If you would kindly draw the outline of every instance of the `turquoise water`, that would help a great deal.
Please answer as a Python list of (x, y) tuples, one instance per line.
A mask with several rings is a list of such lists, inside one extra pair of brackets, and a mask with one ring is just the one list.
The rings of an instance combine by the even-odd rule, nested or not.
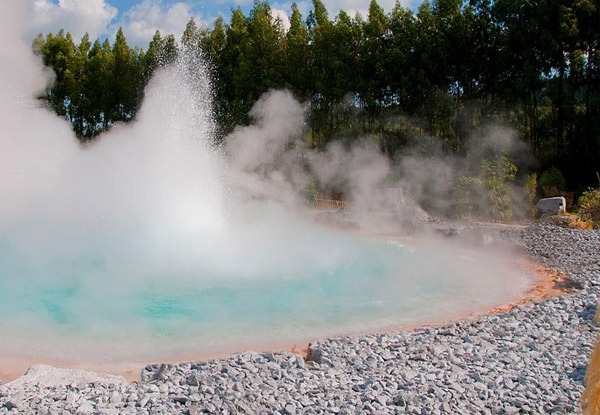
[[(66, 258), (35, 265), (5, 247), (0, 252), (0, 330), (13, 336), (1, 336), (0, 351), (61, 358), (87, 358), (100, 355), (110, 359), (156, 358), (163, 356), (241, 349), (258, 345), (278, 345), (322, 336), (385, 328), (392, 326), (445, 318), (484, 306), (510, 300), (524, 288), (524, 276), (496, 260), (432, 246), (407, 246), (386, 241), (336, 235), (335, 262), (319, 261), (279, 273), (274, 266), (262, 267), (264, 275), (243, 275), (244, 266), (226, 267), (218, 271), (196, 264), (196, 270), (174, 264), (171, 272), (155, 271), (152, 262), (144, 267), (114, 267), (105, 257), (89, 255), (84, 259), (70, 260)], [(276, 265), (278, 257), (273, 255), (272, 261)]]

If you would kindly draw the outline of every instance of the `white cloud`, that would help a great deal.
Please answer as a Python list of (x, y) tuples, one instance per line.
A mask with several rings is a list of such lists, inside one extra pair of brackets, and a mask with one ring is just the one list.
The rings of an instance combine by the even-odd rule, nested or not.
[[(370, 0), (323, 0), (324, 3), (329, 13), (330, 20), (333, 20), (338, 14), (340, 10), (344, 10), (352, 19), (359, 12), (365, 21), (368, 15), (368, 11)], [(397, 0), (377, 0), (377, 2), (386, 14), (391, 12), (395, 6)], [(413, 9), (417, 7), (423, 0), (400, 0), (400, 3), (403, 7)]]
[(179, 40), (190, 18), (194, 18), (198, 26), (207, 24), (200, 17), (192, 12), (192, 5), (189, 3), (179, 2), (168, 5), (162, 0), (145, 0), (125, 12), (120, 20), (111, 26), (114, 33), (119, 26), (123, 27), (123, 30), (129, 45), (134, 46), (139, 46), (145, 49), (158, 29), (164, 37), (166, 34), (174, 34), (177, 40)]
[(250, 5), (252, 4), (252, 0), (217, 0), (215, 4), (223, 5), (221, 4), (227, 5), (240, 6), (245, 6)]
[(87, 31), (92, 39), (93, 39), (106, 33), (106, 29), (112, 20), (116, 17), (118, 12), (116, 8), (110, 5), (104, 0), (58, 0), (58, 4), (50, 0), (35, 0), (33, 3), (33, 13), (30, 33), (33, 37), (38, 33), (42, 33), (55, 32), (62, 28), (66, 31), (72, 34), (75, 40), (79, 39)]
[(286, 32), (289, 30), (290, 26), (290, 21), (287, 12), (283, 10), (275, 8), (271, 8), (271, 13), (274, 19), (278, 17), (281, 21), (284, 31)]
[[(368, 9), (370, 0), (322, 0), (325, 5), (329, 15), (329, 18), (332, 22), (342, 9), (353, 19), (358, 12), (366, 20), (368, 13)], [(292, 1), (276, 1), (271, 4), (274, 16), (277, 16), (279, 12), (285, 11), (288, 16), (291, 14), (291, 7)], [(312, 0), (303, 0), (301, 1), (296, 1), (299, 10), (302, 15), (303, 19), (307, 18), (309, 12), (313, 9)], [(385, 13), (390, 13), (395, 6), (397, 0), (377, 0), (378, 4), (382, 7)], [(401, 0), (400, 3), (403, 7), (407, 7), (414, 10), (423, 0)]]

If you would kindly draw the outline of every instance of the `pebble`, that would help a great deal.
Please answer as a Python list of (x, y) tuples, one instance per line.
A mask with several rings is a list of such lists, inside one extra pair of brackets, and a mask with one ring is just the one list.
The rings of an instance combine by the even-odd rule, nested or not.
[(600, 291), (600, 231), (574, 230), (553, 226), (533, 226), (523, 231), (505, 230), (496, 235), (486, 229), (491, 241), (508, 241), (548, 268), (561, 270), (574, 290), (572, 294), (517, 306), (507, 313), (475, 317), (441, 326), (420, 328), (413, 331), (360, 336), (347, 336), (316, 341), (310, 344), (307, 359), (287, 352), (242, 353), (225, 358), (193, 363), (148, 365), (142, 372), (141, 382), (111, 387), (92, 384), (67, 385), (49, 388), (28, 384), (18, 388), (0, 387), (0, 414), (18, 413), (137, 414), (187, 413), (194, 415), (209, 413), (288, 414), (306, 413), (441, 414), (472, 413), (490, 414), (549, 413), (577, 413), (589, 355), (598, 330), (593, 320)]

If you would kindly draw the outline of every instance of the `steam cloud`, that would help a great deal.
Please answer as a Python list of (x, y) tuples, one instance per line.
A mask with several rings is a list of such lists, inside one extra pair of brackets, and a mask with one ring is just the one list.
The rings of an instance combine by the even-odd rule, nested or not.
[[(22, 1), (0, 3), (0, 77), (3, 81), (0, 104), (0, 281), (5, 287), (53, 285), (53, 278), (83, 277), (75, 285), (86, 292), (116, 289), (112, 295), (127, 298), (127, 286), (147, 285), (167, 279), (170, 285), (194, 286), (201, 278), (279, 278), (339, 268), (361, 256), (362, 245), (317, 227), (305, 218), (305, 189), (314, 180), (324, 189), (341, 191), (352, 201), (352, 219), (389, 231), (402, 224), (402, 219), (420, 212), (405, 189), (412, 191), (421, 200), (432, 194), (441, 194), (451, 178), (468, 168), (460, 165), (480, 158), (490, 147), (474, 146), (469, 156), (462, 158), (425, 158), (415, 153), (394, 163), (380, 152), (368, 136), (349, 146), (334, 142), (323, 152), (311, 151), (304, 146), (305, 108), (288, 91), (270, 91), (252, 108), (253, 125), (237, 128), (218, 149), (213, 142), (214, 125), (211, 116), (211, 86), (201, 62), (191, 66), (185, 59), (156, 73), (147, 88), (142, 109), (133, 123), (117, 125), (90, 145), (81, 147), (67, 122), (55, 116), (35, 98), (52, 80), (52, 75), (31, 52), (29, 44), (21, 36), (32, 4)], [(492, 131), (492, 144), (508, 136), (501, 130)], [(124, 310), (105, 307), (110, 317)], [(89, 312), (90, 304), (76, 304)], [(371, 216), (382, 221), (368, 223)]]
[[(420, 206), (425, 206), (436, 215), (450, 216), (453, 209), (452, 190), (457, 177), (478, 175), (483, 160), (497, 158), (505, 154), (520, 166), (529, 167), (533, 161), (525, 144), (519, 141), (515, 131), (501, 125), (491, 125), (467, 138), (466, 151), (460, 154), (449, 154), (443, 151), (438, 140), (425, 136), (419, 137), (421, 144), (405, 150), (403, 154), (396, 154), (393, 160), (381, 152), (374, 138), (369, 136), (359, 137), (352, 141), (332, 141), (323, 152), (307, 148), (305, 137), (305, 107), (288, 91), (271, 91), (264, 95), (253, 107), (251, 115), (255, 123), (246, 127), (239, 127), (225, 140), (229, 177), (246, 200), (260, 199), (277, 202), (293, 210), (306, 202), (305, 188), (312, 182), (316, 182), (325, 196), (343, 197), (351, 202), (351, 208), (339, 216), (362, 223), (368, 232), (378, 232), (385, 228), (389, 232), (402, 232), (407, 230), (405, 225), (410, 222), (410, 229), (429, 221), (429, 216)], [(515, 213), (527, 212), (526, 201), (513, 198)], [(485, 193), (473, 196), (485, 208), (487, 204)], [(519, 193), (520, 189), (514, 186), (513, 193)]]
[(136, 121), (130, 125), (118, 125), (88, 148), (81, 148), (66, 122), (53, 115), (34, 98), (52, 81), (51, 74), (31, 53), (29, 45), (21, 37), (24, 19), (32, 6), (27, 2), (2, 5), (4, 16), (15, 16), (0, 28), (3, 44), (0, 74), (6, 81), (0, 104), (3, 138), (0, 142), (3, 185), (0, 191), (0, 228), (21, 237), (24, 228), (40, 236), (40, 229), (52, 227), (57, 234), (68, 232), (111, 235), (142, 232), (150, 240), (179, 233), (190, 235), (205, 230), (221, 232), (232, 217), (245, 215), (237, 207), (249, 201), (270, 201), (294, 210), (304, 205), (306, 186), (314, 179), (325, 192), (341, 193), (352, 202), (352, 211), (359, 215), (386, 212), (398, 216), (415, 215), (416, 200), (425, 203), (439, 213), (448, 210), (448, 193), (455, 177), (471, 173), (489, 153), (523, 153), (512, 131), (497, 126), (472, 139), (465, 156), (449, 156), (429, 147), (428, 153), (408, 152), (392, 161), (381, 153), (370, 137), (364, 137), (349, 145), (334, 141), (324, 152), (310, 151), (304, 143), (305, 107), (287, 91), (270, 91), (257, 102), (250, 114), (254, 121), (251, 126), (237, 128), (225, 141), (225, 155), (212, 146), (213, 122), (210, 116), (210, 84), (200, 62), (193, 71), (187, 61), (161, 71), (148, 84), (145, 101)]

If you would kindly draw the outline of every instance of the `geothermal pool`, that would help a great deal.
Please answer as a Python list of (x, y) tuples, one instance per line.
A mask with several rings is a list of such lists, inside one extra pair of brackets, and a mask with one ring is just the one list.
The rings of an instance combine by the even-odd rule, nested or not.
[[(274, 234), (267, 238), (278, 242), (260, 247), (261, 257), (256, 259), (257, 251), (252, 251), (245, 257), (234, 248), (235, 257), (219, 257), (220, 267), (204, 258), (196, 262), (179, 263), (174, 257), (171, 266), (164, 267), (166, 258), (136, 257), (135, 266), (112, 263), (105, 258), (90, 254), (39, 265), (22, 259), (5, 246), (0, 248), (0, 353), (39, 360), (78, 362), (99, 361), (118, 363), (180, 358), (184, 356), (207, 355), (240, 350), (290, 345), (323, 336), (378, 330), (454, 317), (515, 300), (530, 286), (531, 278), (499, 258), (433, 245), (421, 244), (405, 245), (397, 242), (335, 233), (303, 224), (286, 236)], [(220, 242), (197, 239), (196, 243), (216, 244)], [(295, 250), (291, 254), (286, 248), (286, 243)]]
[[(256, 123), (236, 130), (219, 145), (215, 140), (211, 84), (202, 62), (192, 63), (185, 60), (156, 72), (149, 84), (135, 122), (116, 125), (89, 145), (81, 146), (66, 123), (50, 113), (36, 101), (47, 82), (40, 63), (33, 59), (29, 45), (23, 44), (22, 58), (1, 67), (4, 85), (14, 87), (0, 95), (0, 182), (0, 375), (10, 362), (110, 362), (114, 364), (184, 359), (252, 348), (284, 347), (324, 336), (385, 329), (449, 318), (515, 300), (529, 287), (530, 278), (498, 256), (488, 256), (451, 247), (421, 243), (409, 245), (333, 232), (315, 225), (304, 217), (306, 180), (318, 174), (322, 182), (337, 184), (339, 177), (354, 201), (370, 201), (361, 207), (380, 211), (388, 199), (380, 194), (394, 176), (389, 162), (374, 146), (334, 152), (317, 165), (328, 169), (313, 169), (304, 144), (304, 106), (285, 91), (272, 91), (256, 103), (250, 114)], [(398, 214), (396, 202), (386, 207)]]

